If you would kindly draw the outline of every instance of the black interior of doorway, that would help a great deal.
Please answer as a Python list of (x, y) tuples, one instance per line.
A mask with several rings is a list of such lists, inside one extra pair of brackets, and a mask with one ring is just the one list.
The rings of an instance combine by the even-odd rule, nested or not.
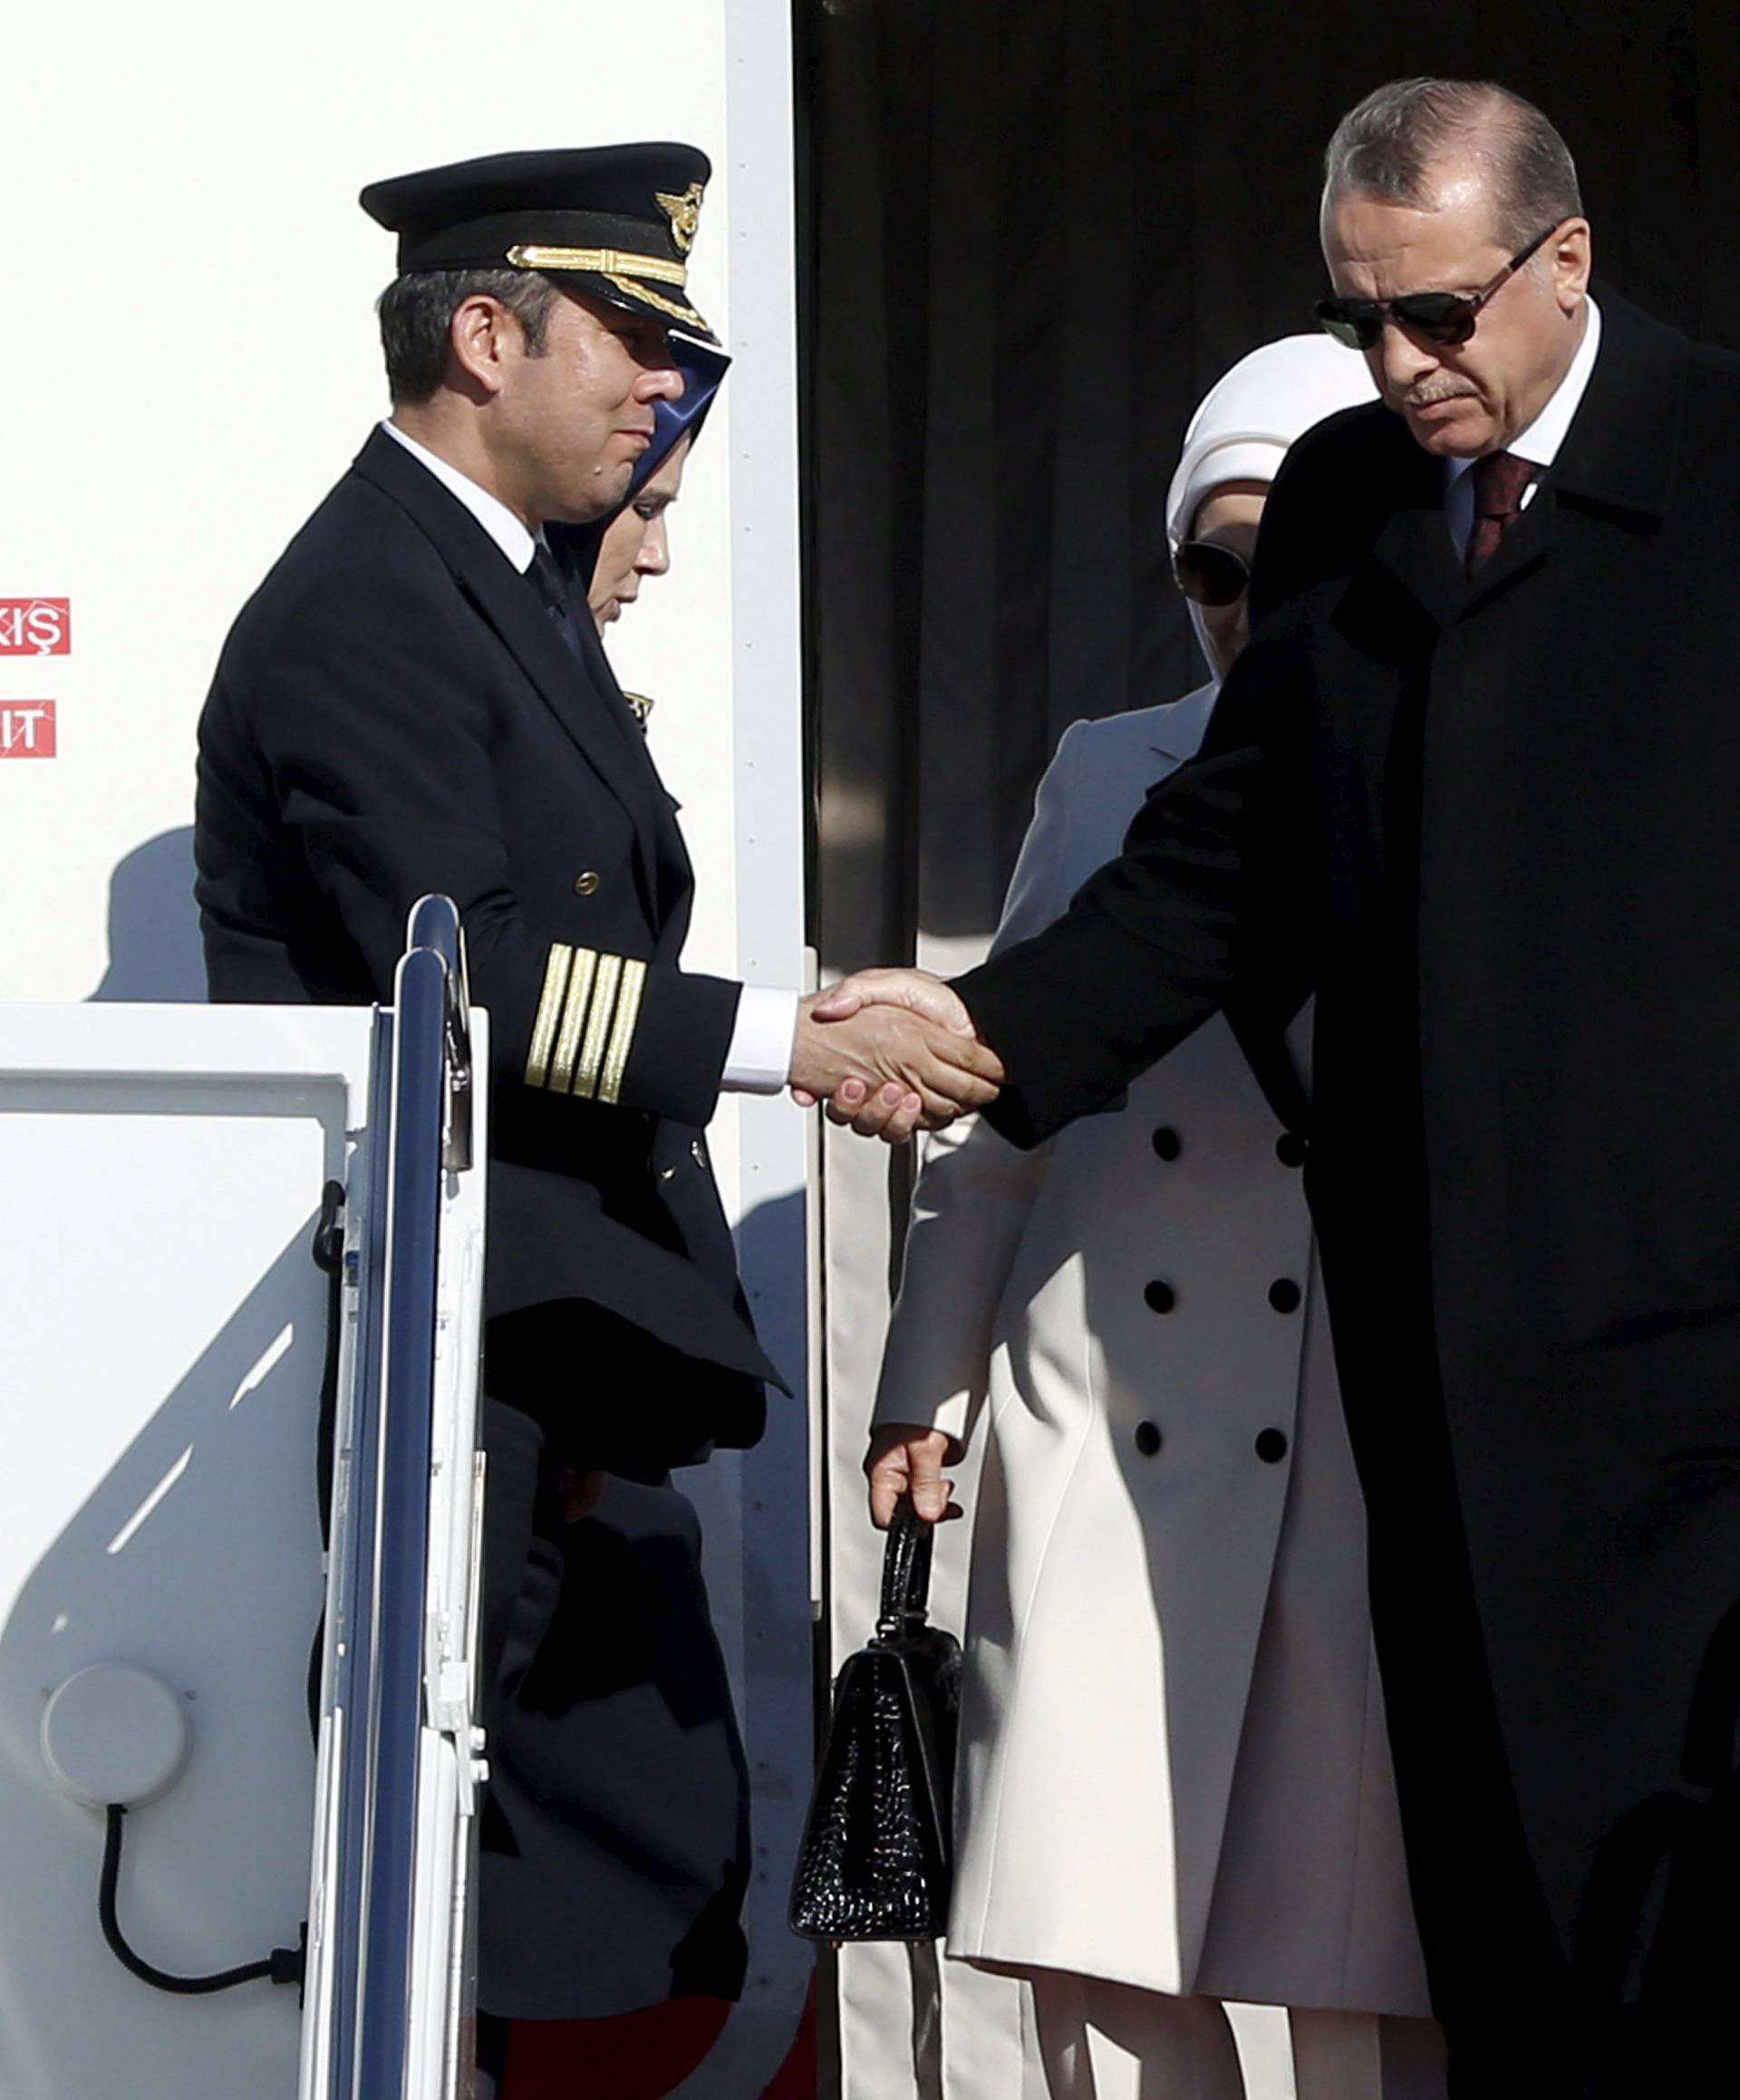
[(1203, 676), (1167, 573), (1161, 505), (1188, 412), (1213, 377), (1256, 343), (1307, 326), (1322, 278), (1313, 235), (1320, 154), (1339, 114), (1381, 81), (1422, 72), (1497, 78), (1540, 102), (1566, 132), (1583, 178), (1601, 281), (1704, 338), (1740, 347), (1740, 37), (1730, 5), (1711, 0), (1445, 2), (1432, 13), (1360, 0), (797, 0), (802, 206), (808, 704), (814, 805), (813, 933), (826, 971), (912, 956), (919, 935), (964, 946), (991, 931), (1038, 776), (1067, 722), (1182, 695)]

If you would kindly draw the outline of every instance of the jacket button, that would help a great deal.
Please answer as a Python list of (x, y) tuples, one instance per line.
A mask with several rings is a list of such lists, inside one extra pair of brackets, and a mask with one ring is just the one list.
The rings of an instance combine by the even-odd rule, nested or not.
[(573, 885), (575, 894), (582, 895), (593, 895), (600, 887), (601, 878), (597, 872), (587, 870), (577, 876)]
[(1254, 1441), (1255, 1455), (1263, 1462), (1271, 1464), (1278, 1463), (1286, 1456), (1288, 1449), (1288, 1437), (1279, 1428), (1268, 1427), (1260, 1432)]
[(1309, 1150), (1307, 1140), (1298, 1133), (1290, 1131), (1282, 1134), (1276, 1142), (1275, 1150), (1280, 1162), (1290, 1168), (1300, 1168), (1305, 1164)]
[(1150, 1421), (1143, 1421), (1137, 1425), (1134, 1434), (1134, 1440), (1136, 1450), (1143, 1456), (1151, 1457), (1160, 1450), (1163, 1439), (1161, 1431), (1156, 1425)]
[(1177, 1132), (1170, 1127), (1162, 1127), (1154, 1131), (1151, 1140), (1153, 1150), (1160, 1160), (1170, 1163), (1176, 1160), (1182, 1153), (1182, 1141)]
[(1268, 1301), (1275, 1311), (1281, 1313), (1290, 1313), (1298, 1310), (1302, 1301), (1302, 1293), (1298, 1283), (1289, 1279), (1280, 1279), (1271, 1284), (1268, 1292)]
[(661, 1182), (668, 1182), (674, 1178), (676, 1172), (675, 1167), (666, 1166), (660, 1169), (658, 1173), (658, 1177)]
[(1172, 1287), (1165, 1282), (1156, 1280), (1148, 1283), (1144, 1290), (1145, 1302), (1153, 1311), (1163, 1314), (1174, 1310), (1177, 1296)]

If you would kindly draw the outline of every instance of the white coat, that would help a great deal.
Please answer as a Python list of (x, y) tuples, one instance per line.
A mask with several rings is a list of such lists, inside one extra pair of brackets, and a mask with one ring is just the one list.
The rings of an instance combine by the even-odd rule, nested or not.
[[(1061, 1969), (1171, 1993), (1399, 2015), (1427, 2013), (1366, 1605), (1364, 1510), (1348, 1452), (1300, 1174), (1276, 1150), (1283, 1134), (1223, 1020), (1218, 1017), (1133, 1086), (1122, 1108), (1086, 1118), (1030, 1155), (969, 1120), (933, 1141), (921, 1178), (877, 1401), (876, 1418), (938, 1425), (964, 1445), (987, 1410), (991, 1437), (974, 1513), (950, 1955), (1014, 1969)], [(1211, 686), (1178, 702), (1071, 728), (1044, 779), (997, 940), (1001, 946), (1040, 929), (1113, 852), (1150, 784), (1196, 751), (1215, 693)]]

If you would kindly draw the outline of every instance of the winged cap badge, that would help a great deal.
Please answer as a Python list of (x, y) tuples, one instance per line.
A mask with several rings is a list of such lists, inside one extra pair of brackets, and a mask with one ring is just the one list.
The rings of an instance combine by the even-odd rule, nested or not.
[(698, 231), (700, 208), (703, 195), (703, 186), (699, 182), (692, 182), (681, 196), (654, 192), (655, 201), (667, 215), (672, 222), (672, 237), (680, 253), (687, 255), (691, 248)]

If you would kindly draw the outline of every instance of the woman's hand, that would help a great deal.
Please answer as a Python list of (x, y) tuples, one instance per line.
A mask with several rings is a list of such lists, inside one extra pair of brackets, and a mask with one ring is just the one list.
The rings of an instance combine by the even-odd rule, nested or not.
[(890, 1422), (875, 1427), (864, 1464), (869, 1485), (869, 1504), (872, 1521), (878, 1530), (887, 1530), (901, 1495), (910, 1491), (917, 1515), (932, 1523), (950, 1520), (963, 1514), (952, 1499), (954, 1485), (941, 1473), (953, 1443), (945, 1431), (918, 1425)]

